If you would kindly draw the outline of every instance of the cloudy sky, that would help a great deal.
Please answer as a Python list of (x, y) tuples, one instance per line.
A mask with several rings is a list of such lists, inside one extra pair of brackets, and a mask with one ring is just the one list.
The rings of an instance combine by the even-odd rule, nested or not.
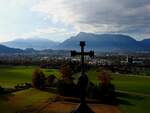
[(104, 33), (120, 33), (129, 35), (134, 37), (135, 39), (140, 40), (146, 38), (150, 38), (150, 0), (0, 0), (0, 42), (2, 42), (19, 38), (32, 38), (41, 37), (56, 41), (62, 41), (68, 38), (73, 35), (75, 35), (80, 32), (86, 32), (103, 34)]

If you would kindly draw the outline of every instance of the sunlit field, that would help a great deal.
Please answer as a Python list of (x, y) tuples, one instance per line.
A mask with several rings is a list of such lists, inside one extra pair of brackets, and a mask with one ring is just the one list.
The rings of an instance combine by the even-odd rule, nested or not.
[[(22, 83), (29, 82), (29, 84), (32, 80), (32, 74), (34, 69), (38, 68), (39, 67), (29, 66), (19, 66), (15, 67), (11, 66), (13, 67), (8, 66), (10, 67), (6, 67), (2, 66), (4, 67), (0, 67), (0, 86), (7, 88), (11, 88), (18, 84), (20, 84)], [(43, 70), (45, 75), (47, 76), (53, 74), (57, 77), (60, 77), (59, 71), (54, 69), (41, 69)]]
[[(150, 78), (149, 76), (131, 75), (130, 75), (112, 74), (112, 83), (115, 84), (116, 88), (116, 90), (120, 90), (119, 91), (124, 93), (118, 95), (119, 103), (120, 103), (119, 106), (122, 112), (125, 113), (149, 113), (150, 109), (149, 107), (150, 103)], [(98, 84), (97, 78), (98, 72), (94, 71), (96, 70), (92, 70), (87, 73), (90, 80), (94, 83)]]
[[(117, 92), (118, 91), (123, 93), (118, 94), (119, 103), (119, 107), (122, 112), (125, 113), (149, 113), (150, 97), (150, 77), (133, 75), (112, 74), (112, 83), (115, 84)], [(2, 96), (0, 96), (0, 111), (2, 111), (5, 113), (10, 113), (10, 110), (13, 111), (20, 111), (20, 110), (29, 108), (40, 103), (43, 103), (47, 101), (52, 98), (53, 98), (54, 94), (51, 94), (51, 93), (33, 89), (32, 88), (26, 90), (20, 91)], [(23, 66), (18, 66), (16, 67), (1, 67), (0, 70), (0, 85), (3, 87), (7, 88), (11, 88), (15, 86), (17, 84), (19, 84), (27, 82), (31, 82), (32, 78), (32, 74), (33, 70), (38, 67), (31, 66), (27, 67)], [(87, 72), (87, 73), (89, 80), (96, 84), (98, 84), (98, 82), (97, 78), (98, 72), (95, 70), (91, 70)], [(56, 76), (58, 78), (60, 78), (60, 75), (59, 70), (53, 69), (42, 69), (45, 75), (47, 76), (52, 74)], [(10, 109), (8, 109), (7, 110), (7, 106), (10, 106)]]

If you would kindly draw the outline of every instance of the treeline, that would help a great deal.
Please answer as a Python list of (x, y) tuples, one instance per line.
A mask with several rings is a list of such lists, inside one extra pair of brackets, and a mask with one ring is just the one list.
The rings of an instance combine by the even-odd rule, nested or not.
[[(32, 84), (34, 88), (37, 88), (42, 90), (46, 90), (50, 88), (55, 88), (57, 93), (63, 96), (78, 97), (80, 97), (80, 88), (83, 87), (79, 85), (81, 84), (75, 76), (74, 78), (74, 72), (69, 64), (65, 64), (61, 66), (60, 70), (61, 76), (60, 78), (56, 78), (55, 75), (49, 75), (47, 78), (44, 74), (40, 68), (36, 69), (33, 73), (32, 78)], [(116, 96), (115, 87), (111, 82), (111, 77), (110, 73), (106, 70), (102, 70), (99, 74), (97, 79), (99, 80), (99, 83), (100, 84), (96, 85), (89, 80), (88, 84), (86, 88), (86, 95), (88, 98), (97, 99), (104, 102), (113, 104), (116, 103)]]

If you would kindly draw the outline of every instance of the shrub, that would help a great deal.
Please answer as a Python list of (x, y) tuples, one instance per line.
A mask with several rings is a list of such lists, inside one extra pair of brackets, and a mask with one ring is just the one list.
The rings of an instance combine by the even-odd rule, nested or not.
[(87, 96), (90, 98), (96, 98), (97, 93), (97, 89), (96, 85), (91, 82), (88, 83), (87, 92)]
[(4, 87), (3, 89), (0, 85), (0, 94), (3, 94), (4, 92)]
[(59, 80), (58, 83), (58, 90), (59, 94), (63, 95), (64, 96), (77, 96), (78, 94), (77, 86), (72, 82), (70, 82), (63, 80)]
[(103, 70), (99, 73), (98, 78), (102, 86), (106, 86), (111, 82), (111, 78), (110, 74), (107, 70)]
[(70, 66), (66, 64), (64, 64), (63, 66), (62, 64), (60, 71), (62, 79), (72, 79), (72, 72)]
[(57, 79), (54, 75), (49, 75), (46, 79), (46, 86), (51, 87), (55, 87), (57, 83), (58, 80)]
[(77, 88), (73, 81), (72, 74), (72, 72), (70, 66), (66, 64), (65, 64), (61, 67), (60, 71), (62, 76), (61, 75), (61, 80), (59, 80), (58, 85), (58, 91), (61, 95), (68, 96), (76, 96), (77, 90)]
[(146, 70), (145, 72), (145, 76), (150, 76), (150, 70)]
[(103, 70), (99, 73), (98, 78), (100, 81), (97, 91), (98, 96), (97, 94), (96, 97), (102, 100), (104, 100), (104, 102), (109, 103), (113, 103), (116, 99), (115, 87), (112, 83), (111, 85), (111, 76), (109, 72), (110, 71), (104, 70)]
[(38, 68), (33, 71), (32, 79), (32, 83), (33, 87), (38, 88), (36, 89), (40, 89), (44, 87), (45, 83), (45, 76), (42, 70)]

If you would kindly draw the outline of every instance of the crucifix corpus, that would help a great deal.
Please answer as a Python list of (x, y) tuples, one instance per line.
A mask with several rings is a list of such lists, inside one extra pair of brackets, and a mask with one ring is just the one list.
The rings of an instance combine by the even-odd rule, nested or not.
[(94, 113), (86, 103), (86, 88), (88, 84), (88, 78), (85, 73), (84, 66), (84, 56), (89, 55), (87, 56), (94, 57), (94, 51), (86, 52), (84, 52), (85, 41), (80, 41), (81, 52), (71, 51), (71, 55), (72, 57), (78, 55), (82, 56), (81, 57), (81, 76), (79, 77), (78, 84), (80, 91), (80, 96), (81, 102), (77, 109), (76, 109), (70, 113)]

